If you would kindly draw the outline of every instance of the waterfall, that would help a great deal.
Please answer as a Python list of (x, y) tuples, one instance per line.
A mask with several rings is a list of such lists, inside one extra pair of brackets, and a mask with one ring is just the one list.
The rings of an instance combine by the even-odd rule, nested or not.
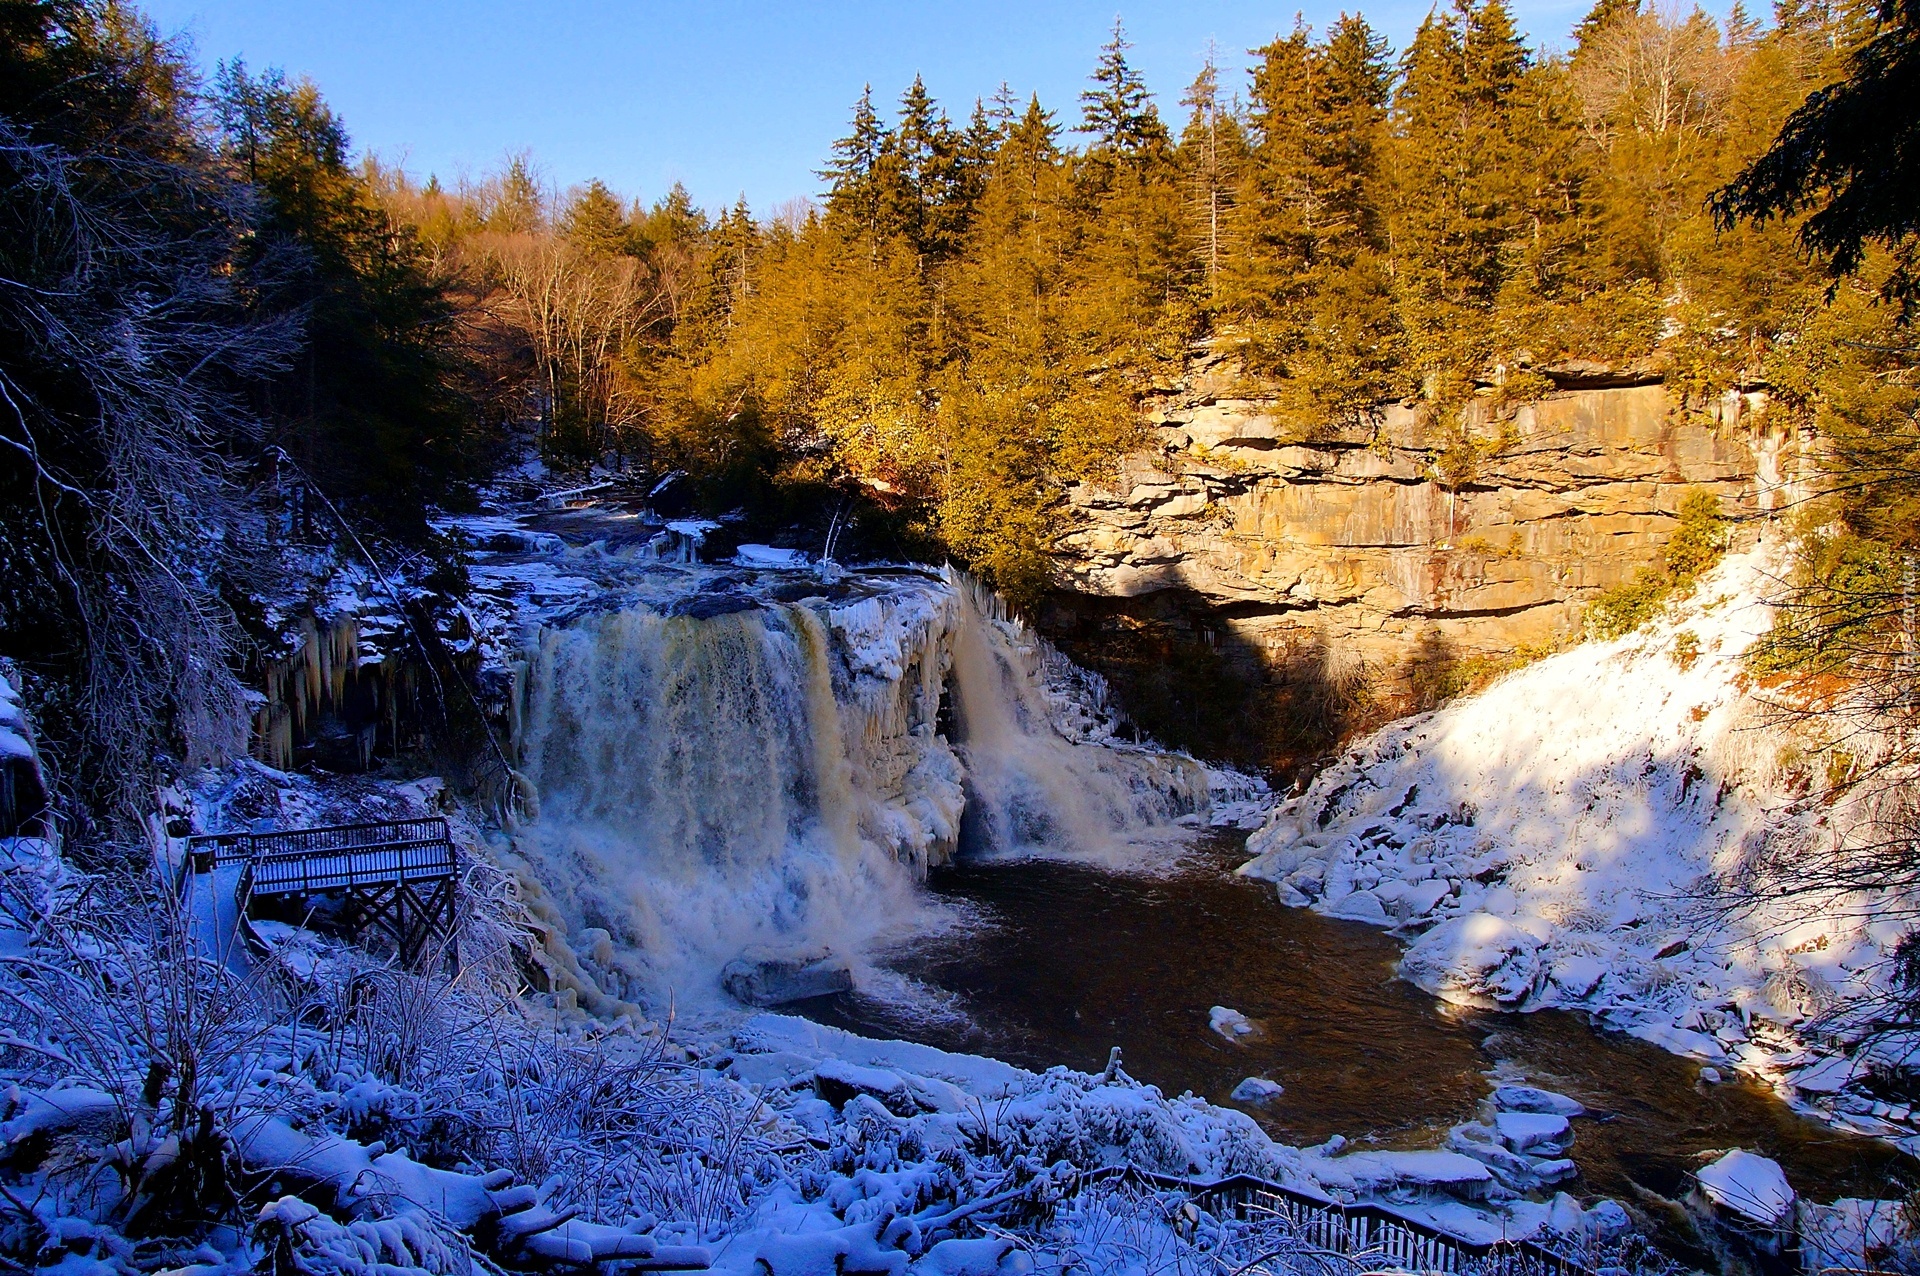
[(540, 792), (540, 816), (517, 840), (570, 924), (605, 930), (615, 953), (613, 995), (636, 999), (657, 976), (687, 995), (720, 964), (748, 948), (855, 947), (913, 909), (913, 873), (882, 848), (861, 838), (820, 619), (804, 608), (790, 605), (697, 619), (634, 608), (543, 631), (531, 659), (521, 753), (523, 767)]
[[(1205, 772), (1189, 760), (1073, 739), (1069, 697), (1047, 685), (1045, 648), (967, 577), (912, 573), (866, 580), (788, 602), (811, 578), (748, 595), (730, 578), (677, 601), (654, 597), (547, 623), (530, 634), (515, 733), (520, 766), (538, 792), (538, 815), (515, 840), (581, 951), (597, 951), (592, 977), (611, 995), (632, 1000), (671, 989), (683, 1003), (718, 996), (715, 971), (742, 951), (811, 952), (827, 947), (849, 957), (922, 918), (917, 882), (958, 848), (964, 832), (981, 850), (1092, 853), (1205, 803)], [(945, 738), (941, 708), (951, 691), (955, 741)]]
[(1207, 793), (1206, 773), (1190, 760), (1154, 750), (1122, 747), (1110, 739), (1085, 739), (1094, 724), (1079, 688), (1050, 687), (1049, 663), (1066, 664), (1021, 622), (1008, 616), (1000, 598), (958, 572), (952, 577), (962, 618), (952, 642), (956, 715), (968, 786), (967, 833), (970, 846), (983, 853), (1043, 853), (1106, 857), (1134, 838), (1166, 833), (1174, 817), (1205, 807)]

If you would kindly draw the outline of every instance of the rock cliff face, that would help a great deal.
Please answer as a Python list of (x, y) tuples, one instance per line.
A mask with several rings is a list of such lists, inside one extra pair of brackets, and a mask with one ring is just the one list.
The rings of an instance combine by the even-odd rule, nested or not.
[[(1163, 719), (1168, 711), (1204, 735), (1210, 710), (1192, 694), (1166, 692), (1182, 704), (1157, 706), (1149, 681), (1172, 664), (1210, 660), (1240, 682), (1312, 683), (1321, 716), (1338, 716), (1355, 687), (1405, 700), (1413, 673), (1424, 664), (1506, 654), (1571, 633), (1587, 600), (1657, 559), (1688, 489), (1711, 490), (1729, 515), (1751, 520), (1783, 506), (1802, 463), (1803, 441), (1770, 427), (1762, 394), (1729, 395), (1703, 412), (1682, 413), (1662, 384), (1599, 385), (1564, 376), (1564, 389), (1504, 414), (1490, 398), (1469, 412), (1479, 458), (1450, 482), (1439, 473), (1447, 440), (1410, 405), (1385, 405), (1371, 423), (1304, 434), (1275, 421), (1269, 387), (1248, 382), (1228, 355), (1196, 358), (1183, 379), (1149, 401), (1153, 446), (1126, 458), (1114, 486), (1082, 484), (1070, 493), (1070, 521), (1057, 543), (1065, 589), (1047, 614), (1047, 626), (1073, 653), (1099, 666), (1141, 705), (1142, 720), (1195, 748), (1210, 743)], [(1327, 721), (1317, 736), (1339, 735), (1340, 722)]]

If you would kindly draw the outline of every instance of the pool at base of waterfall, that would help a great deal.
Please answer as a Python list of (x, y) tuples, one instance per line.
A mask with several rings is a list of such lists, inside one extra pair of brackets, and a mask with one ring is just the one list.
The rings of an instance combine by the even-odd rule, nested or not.
[[(1039, 1068), (1057, 1064), (1097, 1071), (1117, 1044), (1128, 1073), (1173, 1095), (1186, 1090), (1249, 1113), (1279, 1141), (1306, 1146), (1342, 1134), (1357, 1147), (1438, 1147), (1454, 1124), (1470, 1121), (1494, 1084), (1522, 1081), (1571, 1095), (1587, 1106), (1570, 1151), (1581, 1178), (1563, 1186), (1582, 1196), (1681, 1195), (1708, 1152), (1743, 1146), (1780, 1160), (1796, 1188), (1815, 1197), (1903, 1195), (1889, 1180), (1911, 1163), (1886, 1144), (1834, 1131), (1798, 1114), (1763, 1087), (1737, 1078), (1709, 1085), (1697, 1064), (1619, 1034), (1598, 1032), (1572, 1012), (1496, 1013), (1448, 1007), (1393, 975), (1401, 945), (1377, 928), (1280, 906), (1268, 886), (1230, 875), (1245, 853), (1236, 837), (1209, 838), (1157, 872), (1127, 873), (1061, 860), (966, 860), (932, 874), (927, 890), (968, 918), (966, 924), (885, 950), (864, 989), (794, 1004), (792, 1011), (870, 1036), (904, 1038)], [(1235, 1091), (1250, 1076), (1278, 1084), (1279, 1093), (1258, 1085)]]

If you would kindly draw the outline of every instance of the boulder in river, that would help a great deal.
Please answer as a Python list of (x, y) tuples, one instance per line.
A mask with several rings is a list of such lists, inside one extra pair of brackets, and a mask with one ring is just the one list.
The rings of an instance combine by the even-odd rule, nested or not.
[(1251, 1103), (1264, 1103), (1280, 1096), (1284, 1091), (1284, 1087), (1279, 1083), (1263, 1077), (1249, 1076), (1244, 1079), (1233, 1088), (1229, 1097), (1236, 1102)]
[(776, 1006), (799, 1000), (852, 990), (853, 985), (851, 970), (846, 959), (826, 950), (800, 953), (778, 954), (760, 950), (750, 950), (726, 965), (721, 974), (722, 987), (735, 999), (753, 1006)]
[(1768, 1229), (1782, 1229), (1792, 1222), (1795, 1193), (1779, 1164), (1770, 1158), (1737, 1148), (1700, 1170), (1697, 1176), (1701, 1192), (1713, 1207), (1743, 1223)]
[(1586, 1110), (1583, 1104), (1569, 1096), (1527, 1085), (1508, 1084), (1499, 1086), (1493, 1091), (1492, 1100), (1495, 1107), (1504, 1112), (1549, 1114), (1565, 1117), (1576, 1117), (1584, 1115)]
[(1486, 912), (1473, 912), (1444, 921), (1427, 933), (1405, 953), (1401, 965), (1402, 975), (1421, 988), (1448, 1001), (1487, 1008), (1516, 1008), (1538, 989), (1543, 976), (1537, 939), (1505, 918)]
[(1556, 1156), (1573, 1142), (1573, 1134), (1567, 1118), (1556, 1114), (1502, 1111), (1495, 1115), (1494, 1125), (1504, 1143), (1516, 1153), (1539, 1156)]

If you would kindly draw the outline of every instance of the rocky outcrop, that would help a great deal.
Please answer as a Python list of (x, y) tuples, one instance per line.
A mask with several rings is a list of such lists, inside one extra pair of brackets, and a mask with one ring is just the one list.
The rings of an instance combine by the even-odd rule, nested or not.
[(1070, 523), (1057, 541), (1057, 560), (1069, 588), (1053, 610), (1054, 627), (1070, 631), (1089, 610), (1185, 628), (1198, 641), (1273, 662), (1310, 645), (1383, 678), (1438, 644), (1455, 654), (1506, 653), (1567, 634), (1589, 598), (1655, 560), (1689, 489), (1711, 490), (1731, 516), (1750, 519), (1782, 507), (1801, 464), (1802, 440), (1771, 426), (1762, 393), (1731, 394), (1704, 410), (1678, 411), (1675, 396), (1657, 382), (1564, 391), (1500, 412), (1491, 394), (1468, 413), (1477, 459), (1442, 478), (1448, 439), (1411, 404), (1385, 404), (1369, 422), (1306, 433), (1278, 421), (1270, 387), (1247, 381), (1230, 356), (1215, 351), (1193, 360), (1184, 378), (1149, 399), (1152, 446), (1125, 459), (1114, 484), (1081, 484), (1070, 491)]

